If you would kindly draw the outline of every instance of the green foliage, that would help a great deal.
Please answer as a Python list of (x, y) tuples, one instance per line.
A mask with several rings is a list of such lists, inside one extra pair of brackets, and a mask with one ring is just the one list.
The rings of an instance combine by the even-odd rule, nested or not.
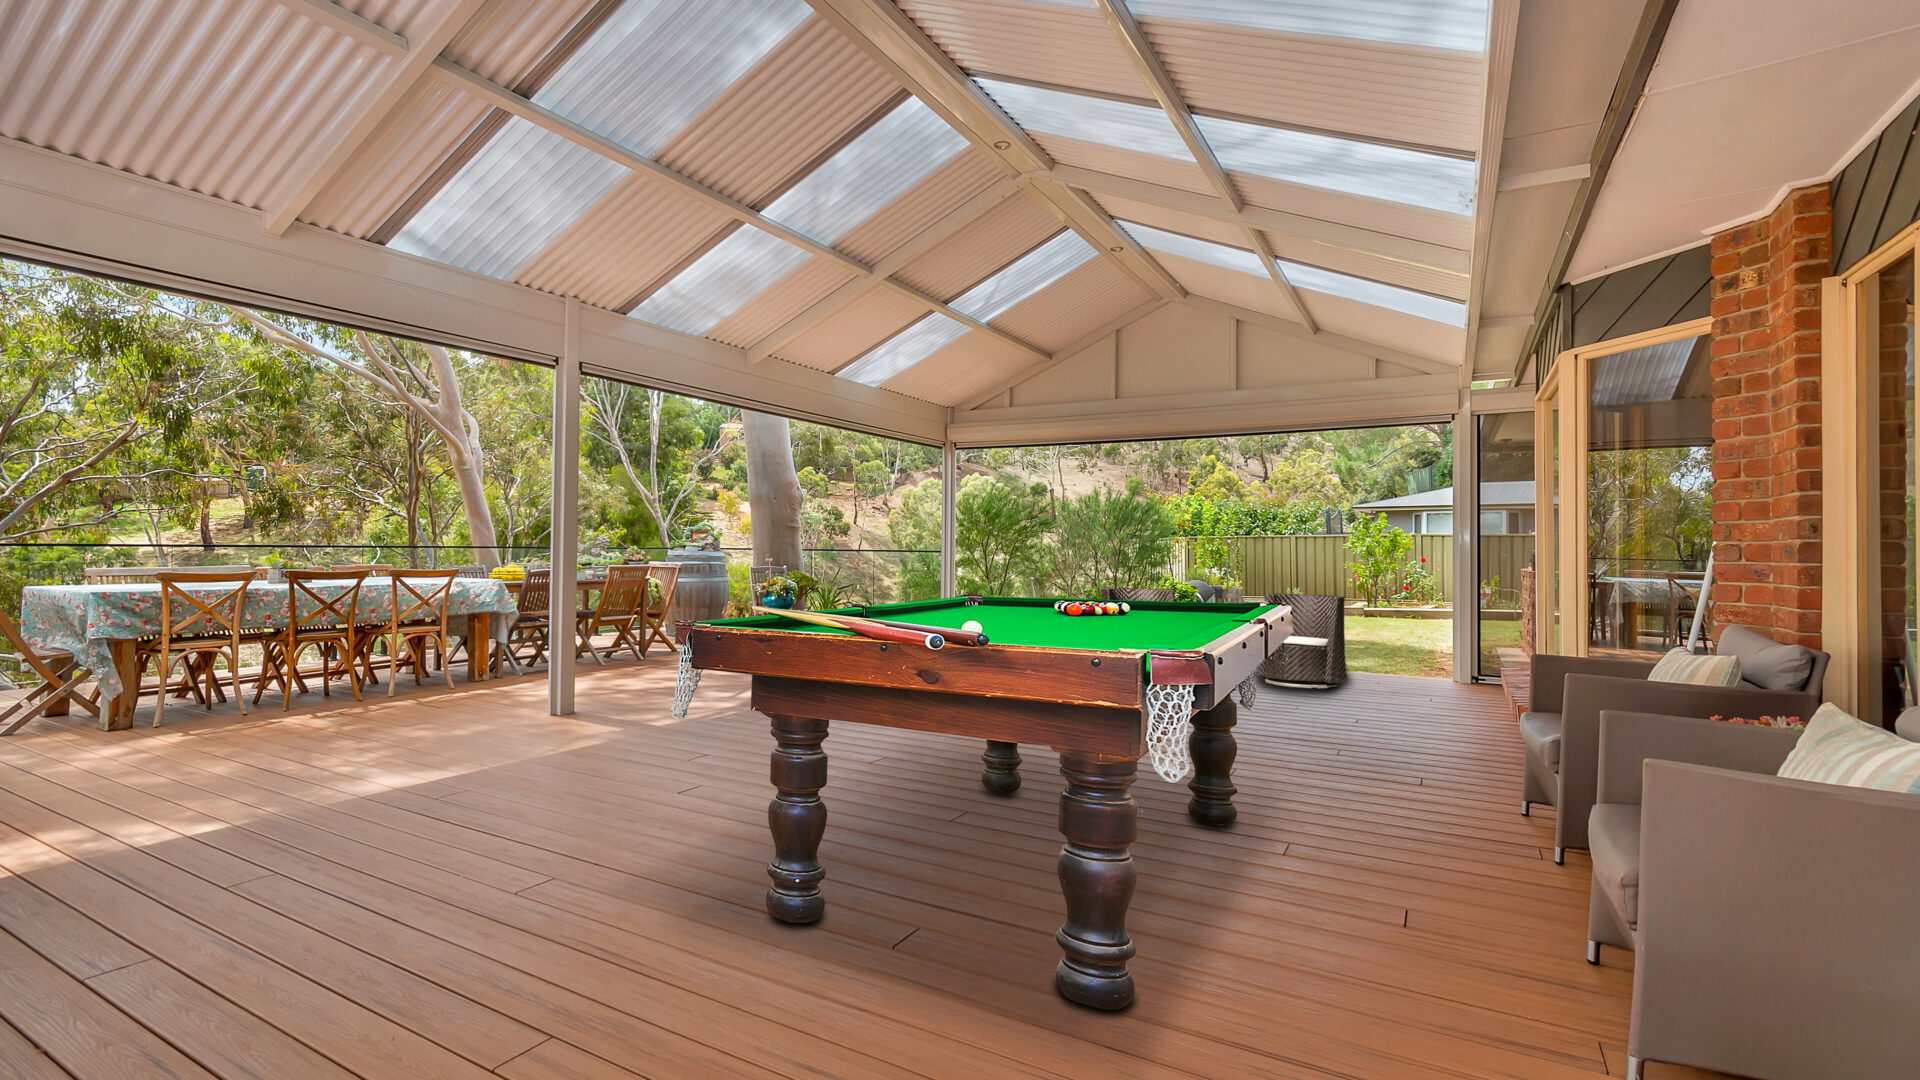
[(1425, 556), (1404, 567), (1401, 588), (1397, 600), (1418, 605), (1438, 605), (1443, 599), (1443, 592), (1433, 577)]
[(890, 492), (893, 478), (887, 467), (879, 460), (867, 460), (856, 464), (854, 471), (854, 483), (856, 494), (864, 498), (877, 498)]
[(1190, 488), (1191, 495), (1214, 502), (1218, 502), (1239, 497), (1245, 486), (1237, 474), (1225, 462), (1210, 453), (1201, 462), (1194, 472)]
[(1366, 597), (1370, 605), (1378, 605), (1389, 590), (1393, 580), (1405, 569), (1413, 538), (1390, 524), (1385, 514), (1359, 514), (1349, 528), (1346, 545), (1353, 558), (1346, 564), (1357, 590)]
[(1060, 503), (1056, 533), (1056, 567), (1055, 590), (1066, 595), (1097, 596), (1101, 588), (1143, 586), (1164, 570), (1171, 552), (1172, 516), (1160, 500), (1138, 487), (1122, 494), (1104, 488)]
[(802, 489), (808, 498), (816, 500), (823, 499), (828, 495), (829, 478), (812, 465), (799, 468), (797, 476)]
[(942, 496), (941, 481), (937, 478), (928, 478), (902, 492), (896, 506), (888, 516), (888, 534), (891, 545), (897, 549), (907, 549), (912, 552), (902, 556), (898, 581), (901, 599), (909, 600), (933, 598), (939, 596), (941, 581), (939, 554), (941, 535)]
[(803, 506), (801, 514), (801, 535), (803, 547), (812, 548), (834, 546), (851, 535), (851, 524), (840, 506), (825, 503), (809, 502)]
[(1248, 500), (1235, 498), (1215, 500), (1196, 494), (1170, 496), (1166, 501), (1178, 536), (1306, 535), (1321, 532), (1327, 507), (1309, 502), (1282, 503), (1265, 499)]
[(753, 607), (757, 601), (751, 594), (751, 568), (747, 563), (730, 561), (727, 568), (728, 578), (728, 597), (726, 611), (727, 617), (744, 617), (752, 614)]
[(1195, 602), (1199, 600), (1198, 590), (1192, 585), (1180, 579), (1169, 573), (1163, 573), (1152, 587), (1156, 588), (1173, 590), (1177, 601)]
[(1029, 591), (1049, 576), (1046, 539), (1053, 523), (1047, 506), (1047, 490), (1044, 484), (1024, 486), (1004, 479), (970, 476), (962, 483), (957, 502), (956, 569), (962, 591), (990, 595), (1018, 595)]

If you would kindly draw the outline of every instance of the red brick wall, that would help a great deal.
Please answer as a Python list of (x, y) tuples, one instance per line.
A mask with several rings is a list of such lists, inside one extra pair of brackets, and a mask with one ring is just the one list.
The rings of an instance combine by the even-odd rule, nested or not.
[(1831, 269), (1829, 187), (1823, 184), (1792, 192), (1770, 216), (1717, 234), (1712, 241), (1713, 506), (1715, 551), (1715, 623), (1756, 627), (1778, 639), (1818, 646), (1821, 626), (1821, 479), (1819, 282)]

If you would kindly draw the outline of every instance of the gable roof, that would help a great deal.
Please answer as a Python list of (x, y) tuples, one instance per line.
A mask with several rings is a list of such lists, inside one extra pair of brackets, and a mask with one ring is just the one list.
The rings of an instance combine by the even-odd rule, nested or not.
[[(1428, 491), (1355, 505), (1354, 510), (1382, 511), (1391, 510), (1443, 510), (1452, 509), (1454, 502), (1452, 485)], [(1481, 483), (1481, 504), (1483, 508), (1509, 509), (1534, 507), (1534, 481), (1495, 481)]]

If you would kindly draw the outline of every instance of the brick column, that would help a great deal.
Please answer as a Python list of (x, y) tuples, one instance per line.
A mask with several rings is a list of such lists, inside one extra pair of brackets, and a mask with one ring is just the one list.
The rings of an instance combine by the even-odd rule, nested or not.
[(1712, 241), (1713, 498), (1716, 624), (1757, 627), (1779, 640), (1818, 646), (1821, 627), (1821, 541), (1820, 280), (1831, 272), (1829, 185), (1821, 184), (1790, 193), (1770, 216), (1717, 234)]

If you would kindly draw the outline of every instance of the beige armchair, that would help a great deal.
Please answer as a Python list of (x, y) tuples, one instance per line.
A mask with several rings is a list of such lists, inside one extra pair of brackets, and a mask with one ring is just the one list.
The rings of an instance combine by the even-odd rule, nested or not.
[[(1590, 814), (1593, 862), (1588, 961), (1598, 964), (1602, 944), (1636, 950), (1627, 1075), (1638, 1080), (1647, 1061), (1689, 1065), (1769, 1080), (1909, 1078), (1915, 1071), (1914, 1018), (1920, 1011), (1920, 796), (1780, 779), (1773, 775), (1798, 739), (1799, 731), (1612, 710), (1600, 717), (1599, 801)], [(1920, 736), (1918, 719), (1900, 729), (1904, 738)]]
[[(1804, 682), (1791, 689), (1766, 689), (1745, 680), (1735, 688), (1646, 681), (1656, 661), (1606, 659), (1537, 654), (1532, 659), (1529, 708), (1519, 720), (1525, 755), (1521, 814), (1529, 814), (1533, 804), (1544, 803), (1557, 808), (1553, 861), (1563, 865), (1566, 848), (1588, 848), (1588, 815), (1594, 801), (1598, 754), (1598, 716), (1603, 709), (1638, 711), (1705, 718), (1714, 715), (1755, 717), (1761, 715), (1810, 717), (1821, 701), (1828, 654), (1817, 650), (1805, 650), (1809, 655)], [(1722, 652), (1751, 654), (1776, 643), (1742, 627), (1728, 627), (1722, 637)]]

